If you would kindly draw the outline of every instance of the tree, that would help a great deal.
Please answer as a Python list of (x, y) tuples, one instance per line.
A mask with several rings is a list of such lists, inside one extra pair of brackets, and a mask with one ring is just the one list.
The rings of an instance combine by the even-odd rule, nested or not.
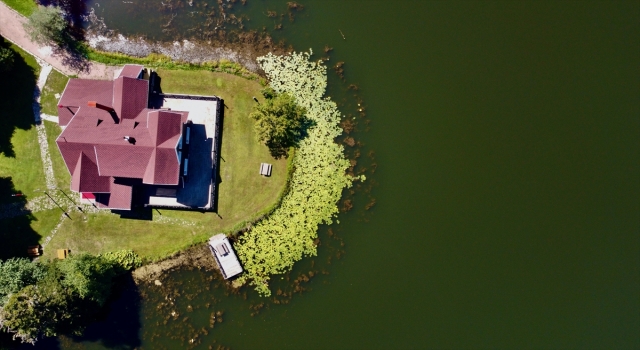
[(39, 263), (34, 263), (26, 258), (12, 258), (0, 263), (0, 307), (5, 305), (12, 294), (18, 292), (26, 286), (35, 284), (46, 276), (46, 267)]
[(296, 147), (305, 134), (305, 128), (309, 126), (309, 120), (305, 118), (306, 110), (296, 104), (295, 99), (288, 93), (276, 94), (272, 89), (268, 88), (262, 91), (266, 99), (264, 103), (256, 105), (250, 114), (250, 118), (255, 120), (255, 130), (258, 141), (264, 143), (269, 149), (272, 155), (276, 158), (288, 155), (288, 149), (291, 147)]
[(57, 260), (42, 264), (32, 263), (27, 259), (10, 259), (0, 265), (0, 300), (4, 300), (0, 306), (0, 328), (10, 333), (24, 342), (34, 343), (39, 337), (70, 333), (80, 335), (88, 323), (94, 318), (95, 314), (106, 301), (111, 291), (114, 277), (141, 265), (141, 260), (134, 252), (125, 250), (97, 256), (85, 254), (75, 255), (61, 261)]
[(46, 282), (28, 286), (11, 296), (4, 308), (0, 310), (0, 327), (14, 334), (14, 338), (19, 338), (24, 342), (35, 343), (40, 336), (55, 336), (70, 329), (72, 325), (76, 325), (76, 330), (82, 330), (84, 326), (82, 322), (78, 322), (78, 315), (82, 312), (74, 301), (73, 294), (56, 279), (47, 279)]
[(113, 278), (116, 274), (114, 263), (104, 258), (87, 254), (77, 255), (58, 262), (58, 267), (64, 276), (62, 282), (66, 287), (70, 288), (78, 294), (80, 298), (92, 300), (102, 306), (110, 294)]
[(39, 6), (28, 19), (28, 21), (23, 25), (26, 31), (34, 42), (44, 45), (54, 44), (60, 46), (65, 42), (66, 32), (68, 24), (65, 18), (65, 14), (60, 8), (51, 6), (47, 7), (43, 6)]

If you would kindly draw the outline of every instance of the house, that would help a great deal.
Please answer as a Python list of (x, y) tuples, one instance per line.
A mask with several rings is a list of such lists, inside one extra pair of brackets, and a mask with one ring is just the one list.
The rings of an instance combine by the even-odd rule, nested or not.
[(60, 98), (58, 106), (59, 125), (64, 129), (56, 141), (71, 177), (71, 190), (79, 193), (82, 201), (91, 202), (99, 208), (117, 210), (131, 210), (134, 205), (208, 210), (212, 208), (215, 196), (217, 153), (221, 121), (220, 108), (222, 102), (217, 96), (162, 95), (150, 90), (150, 83), (146, 76), (144, 67), (137, 65), (125, 65), (113, 81), (81, 79), (70, 79)]

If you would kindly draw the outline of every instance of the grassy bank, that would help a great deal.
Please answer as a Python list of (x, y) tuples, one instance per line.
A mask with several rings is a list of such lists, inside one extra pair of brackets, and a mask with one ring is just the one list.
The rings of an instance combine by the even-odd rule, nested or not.
[(69, 79), (68, 77), (54, 69), (50, 73), (48, 77), (45, 85), (41, 94), (41, 99), (40, 101), (43, 113), (55, 116), (57, 116), (57, 106), (58, 98), (55, 97), (56, 94), (61, 94), (65, 87)]
[[(260, 96), (260, 83), (230, 74), (207, 71), (158, 69), (163, 93), (184, 93), (221, 96), (226, 104), (222, 136), (218, 213), (166, 210), (153, 211), (151, 220), (129, 220), (108, 212), (95, 214), (71, 213), (71, 219), (65, 219), (58, 232), (49, 244), (50, 249), (45, 252), (45, 257), (52, 257), (55, 249), (63, 248), (94, 253), (123, 249), (132, 249), (142, 256), (150, 260), (160, 259), (194, 244), (205, 240), (213, 234), (221, 232), (233, 232), (245, 226), (274, 207), (286, 186), (287, 176), (287, 159), (275, 160), (270, 156), (267, 148), (256, 141), (252, 129), (252, 121), (248, 116), (253, 105), (253, 96)], [(257, 175), (260, 162), (268, 162), (274, 164), (272, 176), (268, 178)], [(48, 132), (56, 126), (47, 126), (48, 137), (54, 139), (60, 128)], [(61, 173), (54, 157), (53, 162), (59, 184)], [(68, 189), (68, 172), (66, 172), (66, 185)]]
[(260, 81), (264, 86), (266, 83), (263, 78), (237, 63), (225, 60), (205, 62), (201, 64), (194, 64), (185, 62), (175, 61), (165, 55), (153, 53), (145, 57), (134, 57), (118, 53), (99, 51), (84, 45), (82, 49), (89, 60), (102, 63), (109, 65), (138, 64), (155, 69), (176, 70), (201, 71), (206, 71), (232, 74), (252, 80)]

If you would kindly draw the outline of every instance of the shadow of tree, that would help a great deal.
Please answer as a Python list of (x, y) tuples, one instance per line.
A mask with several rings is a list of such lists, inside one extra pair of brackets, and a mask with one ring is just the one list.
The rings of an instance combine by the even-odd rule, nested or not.
[(79, 73), (81, 72), (88, 73), (91, 65), (87, 58), (86, 47), (84, 43), (85, 33), (84, 19), (88, 13), (85, 0), (36, 0), (40, 5), (47, 6), (55, 6), (61, 8), (66, 14), (69, 25), (65, 33), (63, 42), (57, 47), (53, 47), (53, 55), (61, 57), (63, 65)]
[(0, 259), (5, 259), (13, 257), (27, 257), (27, 247), (31, 245), (37, 245), (42, 236), (31, 228), (31, 222), (37, 219), (25, 207), (27, 200), (25, 196), (12, 196), (21, 192), (14, 187), (11, 177), (0, 177), (0, 227), (3, 227), (0, 231)]
[(71, 338), (75, 342), (100, 342), (104, 347), (118, 349), (133, 349), (141, 346), (141, 339), (140, 335), (141, 323), (140, 319), (141, 315), (141, 295), (130, 273), (118, 277), (114, 284), (114, 288), (110, 300), (98, 315), (98, 320), (87, 327), (82, 336)]
[[(0, 79), (3, 83), (0, 86), (0, 96), (2, 96), (3, 105), (0, 111), (0, 154), (4, 154), (7, 157), (15, 157), (15, 153), (11, 141), (15, 129), (29, 130), (34, 124), (33, 105), (33, 98), (36, 85), (36, 76), (33, 68), (26, 63), (23, 57), (16, 53), (12, 70), (0, 72)], [(0, 36), (0, 46), (7, 48), (11, 46)]]

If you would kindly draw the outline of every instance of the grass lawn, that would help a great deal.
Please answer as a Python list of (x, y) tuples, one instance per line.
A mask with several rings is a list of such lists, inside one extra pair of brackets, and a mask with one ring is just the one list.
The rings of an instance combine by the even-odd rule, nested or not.
[(34, 0), (1, 0), (6, 4), (21, 14), (27, 17), (31, 15), (37, 6)]
[(58, 124), (50, 121), (43, 121), (46, 131), (49, 150), (52, 161), (52, 165), (58, 188), (62, 189), (66, 192), (70, 187), (71, 176), (58, 149), (57, 145), (55, 141), (62, 131)]
[(41, 94), (41, 100), (40, 100), (43, 113), (55, 116), (57, 116), (57, 108), (58, 98), (55, 97), (55, 94), (62, 94), (63, 91), (69, 79), (68, 77), (54, 69), (50, 73), (48, 77), (45, 85)]
[[(253, 96), (260, 96), (261, 86), (256, 82), (229, 74), (204, 71), (188, 71), (158, 70), (163, 92), (214, 95), (224, 98), (226, 107), (223, 126), (220, 173), (218, 213), (205, 213), (190, 211), (166, 210), (153, 211), (152, 221), (124, 219), (109, 212), (95, 214), (71, 213), (71, 219), (65, 219), (58, 232), (49, 244), (45, 257), (53, 257), (55, 249), (68, 248), (76, 252), (98, 253), (121, 249), (132, 249), (142, 256), (154, 260), (167, 256), (193, 244), (204, 241), (214, 234), (222, 232), (232, 232), (255, 220), (275, 205), (286, 185), (287, 175), (287, 159), (273, 160), (267, 148), (256, 141), (253, 132), (253, 122), (248, 116), (254, 103)], [(258, 175), (260, 162), (273, 163), (273, 173), (269, 179)], [(55, 156), (53, 160), (56, 177), (60, 176), (59, 167), (65, 167), (62, 163), (56, 164)], [(61, 186), (60, 178), (57, 182), (61, 188), (69, 188), (67, 171), (65, 187)], [(51, 127), (47, 125), (47, 132), (51, 142), (56, 135), (49, 134)], [(52, 148), (52, 155), (57, 148)]]

